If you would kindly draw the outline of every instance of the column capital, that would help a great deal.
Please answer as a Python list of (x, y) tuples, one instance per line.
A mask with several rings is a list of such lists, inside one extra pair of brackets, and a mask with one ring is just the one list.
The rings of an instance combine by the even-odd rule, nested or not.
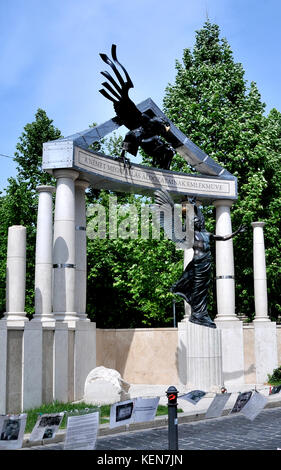
[(213, 205), (217, 208), (218, 207), (224, 206), (227, 207), (231, 207), (233, 205), (234, 201), (235, 200), (225, 199), (220, 199), (213, 201)]
[(53, 175), (56, 179), (61, 178), (71, 178), (74, 182), (79, 176), (79, 172), (70, 168), (62, 168), (64, 169), (59, 169), (53, 170)]
[(264, 227), (265, 223), (266, 222), (260, 221), (256, 221), (258, 222), (252, 222), (251, 224), (253, 228), (258, 227)]
[(47, 192), (51, 193), (55, 192), (55, 188), (56, 189), (54, 186), (46, 185), (40, 185), (36, 187), (37, 192)]
[(89, 182), (85, 180), (79, 178), (75, 180), (75, 187), (77, 188), (86, 190), (89, 186)]

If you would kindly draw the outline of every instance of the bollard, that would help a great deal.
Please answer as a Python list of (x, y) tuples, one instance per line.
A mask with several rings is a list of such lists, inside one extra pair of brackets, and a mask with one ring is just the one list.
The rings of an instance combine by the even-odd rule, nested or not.
[(178, 431), (177, 408), (177, 402), (178, 390), (174, 386), (170, 386), (166, 392), (168, 400), (168, 436), (169, 450), (178, 450)]

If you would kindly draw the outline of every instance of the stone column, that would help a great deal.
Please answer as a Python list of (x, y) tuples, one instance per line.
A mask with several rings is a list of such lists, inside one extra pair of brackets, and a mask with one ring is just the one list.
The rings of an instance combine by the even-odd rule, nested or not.
[(89, 184), (87, 181), (79, 179), (75, 181), (75, 227), (76, 237), (75, 241), (76, 251), (76, 273), (75, 302), (76, 300), (75, 310), (79, 316), (80, 320), (84, 320), (88, 321), (86, 313), (86, 300), (87, 278), (87, 267), (86, 244), (86, 218), (85, 195), (85, 191)]
[[(217, 301), (217, 320), (239, 320), (235, 314), (235, 294), (234, 265), (233, 241), (232, 239), (225, 241), (216, 241), (216, 279)], [(232, 233), (232, 228), (230, 211), (233, 201), (229, 200), (218, 200), (213, 202), (216, 209), (216, 235), (227, 235)]]
[(253, 256), (254, 278), (254, 285), (255, 307), (255, 321), (270, 321), (268, 315), (267, 288), (266, 268), (265, 253), (264, 239), (263, 228), (265, 224), (264, 222), (252, 222), (253, 232)]
[[(217, 315), (215, 321), (218, 328), (221, 329), (222, 336), (222, 364), (224, 385), (227, 387), (235, 386), (244, 383), (244, 360), (243, 337), (243, 324), (238, 318), (235, 313), (235, 291), (233, 241), (231, 239), (226, 241), (216, 241), (216, 273), (217, 295)], [(227, 235), (232, 233), (232, 228), (230, 211), (233, 201), (229, 200), (218, 200), (213, 202), (216, 209), (216, 234), (221, 235)]]
[(52, 171), (57, 181), (56, 197), (55, 206), (54, 231), (53, 266), (54, 270), (53, 285), (53, 310), (56, 320), (69, 322), (80, 319), (75, 310), (75, 209), (75, 181), (79, 175), (77, 171), (70, 169), (60, 169)]
[[(193, 250), (190, 250), (184, 249), (184, 265), (183, 267), (185, 271), (186, 266), (189, 264), (192, 259), (194, 253)], [(184, 308), (185, 312), (184, 317), (182, 321), (188, 321), (189, 318), (191, 314), (191, 308), (190, 304), (189, 304), (184, 301)]]
[(278, 367), (277, 348), (276, 323), (270, 321), (268, 314), (267, 289), (266, 269), (265, 252), (263, 228), (265, 224), (264, 222), (252, 222), (253, 232), (253, 256), (254, 278), (255, 317), (253, 322), (255, 334), (255, 351), (256, 373), (256, 383), (263, 383), (267, 381), (267, 375), (272, 373), (274, 369)]
[(6, 277), (6, 310), (4, 320), (7, 320), (8, 325), (11, 321), (15, 327), (17, 322), (19, 326), (23, 326), (23, 322), (28, 321), (25, 311), (25, 296), (26, 274), (26, 228), (22, 226), (10, 226), (8, 232), (7, 264)]
[(35, 276), (35, 314), (32, 321), (50, 322), (55, 320), (52, 310), (52, 285), (53, 263), (53, 217), (52, 210), (53, 206), (52, 195), (55, 190), (54, 186), (42, 186), (37, 186), (37, 191), (39, 192), (37, 224), (36, 245)]

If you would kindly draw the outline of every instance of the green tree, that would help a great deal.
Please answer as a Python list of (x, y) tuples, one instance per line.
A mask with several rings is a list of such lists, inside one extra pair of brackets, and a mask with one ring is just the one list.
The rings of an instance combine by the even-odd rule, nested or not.
[(51, 184), (55, 182), (50, 174), (42, 171), (42, 157), (43, 143), (61, 137), (60, 131), (54, 127), (52, 120), (48, 118), (46, 113), (43, 109), (38, 109), (35, 115), (35, 120), (24, 127), (24, 130), (16, 146), (15, 159), (18, 164), (16, 178), (9, 178), (6, 193), (1, 199), (0, 207), (1, 227), (0, 225), (1, 243), (0, 253), (1, 259), (0, 277), (1, 281), (0, 296), (0, 306), (2, 314), (5, 310), (5, 293), (6, 271), (7, 239), (9, 225), (22, 225), (26, 227), (27, 233), (26, 308), (28, 314), (34, 313), (34, 283), (35, 261), (36, 222), (38, 197), (36, 191), (36, 186), (40, 184)]
[[(145, 239), (141, 238), (141, 210), (150, 200), (134, 195), (121, 195), (102, 190), (97, 201), (91, 200), (88, 210), (93, 202), (97, 202), (104, 206), (108, 219), (108, 202), (110, 196), (115, 196), (117, 200), (117, 228), (127, 218), (121, 212), (130, 204), (134, 205), (138, 214), (137, 225), (132, 237), (123, 240), (118, 232), (118, 238), (112, 239), (107, 237), (103, 239), (89, 237), (87, 241), (88, 286), (87, 303), (87, 313), (96, 323), (98, 327), (115, 328), (129, 328), (147, 326), (173, 326), (173, 315), (172, 304), (173, 296), (169, 291), (170, 286), (176, 281), (182, 271), (182, 253), (176, 250), (174, 244), (165, 238), (162, 231), (160, 240), (151, 238)], [(181, 301), (177, 309), (178, 320), (183, 314), (183, 306)], [(92, 219), (88, 217), (88, 231)]]
[[(275, 109), (266, 117), (264, 113), (265, 108), (255, 83), (248, 84), (244, 77), (243, 65), (234, 61), (233, 54), (226, 39), (221, 39), (219, 27), (207, 21), (201, 30), (197, 31), (195, 45), (192, 52), (189, 48), (184, 50), (182, 62), (176, 60), (176, 73), (175, 82), (167, 86), (164, 101), (164, 111), (173, 122), (196, 144), (210, 156), (238, 178), (239, 201), (232, 208), (233, 224), (235, 228), (242, 222), (249, 226), (248, 232), (236, 238), (234, 242), (236, 269), (237, 311), (245, 313), (251, 318), (254, 312), (253, 289), (252, 231), (250, 223), (257, 220), (263, 220), (267, 222), (265, 231), (267, 254), (268, 283), (270, 292), (270, 308), (273, 319), (280, 311), (278, 279), (280, 280), (280, 226), (276, 213), (280, 199), (280, 115)], [(174, 158), (172, 169), (184, 171), (190, 171), (183, 159), (178, 155)], [(214, 231), (214, 210), (210, 207), (205, 212), (207, 216), (207, 226), (210, 231)]]

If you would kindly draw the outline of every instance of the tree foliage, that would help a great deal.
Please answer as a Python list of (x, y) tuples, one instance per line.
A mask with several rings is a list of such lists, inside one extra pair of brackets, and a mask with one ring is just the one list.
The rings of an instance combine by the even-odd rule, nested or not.
[[(133, 238), (128, 231), (128, 239), (121, 238), (119, 233), (117, 238), (88, 238), (87, 245), (88, 283), (87, 306), (87, 312), (90, 317), (95, 320), (98, 327), (125, 328), (147, 326), (173, 326), (172, 294), (168, 290), (182, 272), (182, 252), (176, 251), (174, 243), (166, 239), (162, 232), (160, 239), (141, 238), (141, 209), (148, 201), (133, 195), (124, 195), (120, 198), (117, 194), (117, 226), (119, 230), (121, 221), (126, 222), (128, 219), (128, 228), (131, 229), (128, 215), (124, 214), (124, 210), (130, 204), (135, 205), (137, 216), (137, 225)], [(107, 191), (101, 191), (98, 201), (106, 209), (108, 221), (108, 198), (114, 194)], [(183, 306), (179, 305), (177, 311), (179, 320), (183, 313)], [(88, 228), (91, 222), (88, 217)]]
[(24, 127), (24, 130), (16, 146), (15, 159), (18, 164), (17, 169), (17, 178), (8, 178), (8, 184), (5, 195), (1, 197), (0, 204), (0, 213), (1, 223), (0, 228), (1, 238), (1, 242), (0, 254), (1, 258), (0, 279), (0, 312), (5, 312), (6, 257), (7, 255), (7, 244), (8, 228), (13, 225), (22, 225), (26, 227), (27, 231), (27, 245), (26, 288), (26, 311), (29, 315), (34, 313), (34, 284), (35, 262), (36, 223), (38, 198), (36, 188), (40, 184), (55, 184), (51, 175), (42, 171), (42, 157), (43, 143), (52, 140), (54, 140), (61, 136), (60, 131), (52, 125), (52, 120), (48, 118), (44, 110), (38, 109), (35, 115), (35, 120)]
[[(281, 271), (280, 258), (280, 225), (278, 211), (281, 196), (280, 185), (281, 142), (280, 113), (274, 108), (266, 118), (264, 105), (255, 82), (248, 84), (244, 77), (243, 65), (234, 61), (233, 54), (226, 39), (221, 39), (219, 27), (207, 21), (202, 29), (196, 32), (196, 41), (193, 51), (189, 49), (184, 50), (182, 62), (176, 61), (176, 72), (175, 83), (167, 86), (164, 101), (164, 110), (171, 120), (196, 144), (216, 161), (238, 178), (239, 201), (233, 206), (232, 213), (233, 224), (236, 228), (241, 222), (247, 224), (249, 228), (247, 233), (234, 240), (235, 258), (237, 311), (245, 313), (252, 319), (254, 313), (253, 290), (253, 259), (251, 222), (261, 220), (266, 222), (265, 235), (270, 313), (275, 319), (280, 311), (280, 275)], [(178, 155), (173, 169), (185, 171), (183, 161)], [(214, 230), (213, 218), (208, 220), (208, 228)]]

